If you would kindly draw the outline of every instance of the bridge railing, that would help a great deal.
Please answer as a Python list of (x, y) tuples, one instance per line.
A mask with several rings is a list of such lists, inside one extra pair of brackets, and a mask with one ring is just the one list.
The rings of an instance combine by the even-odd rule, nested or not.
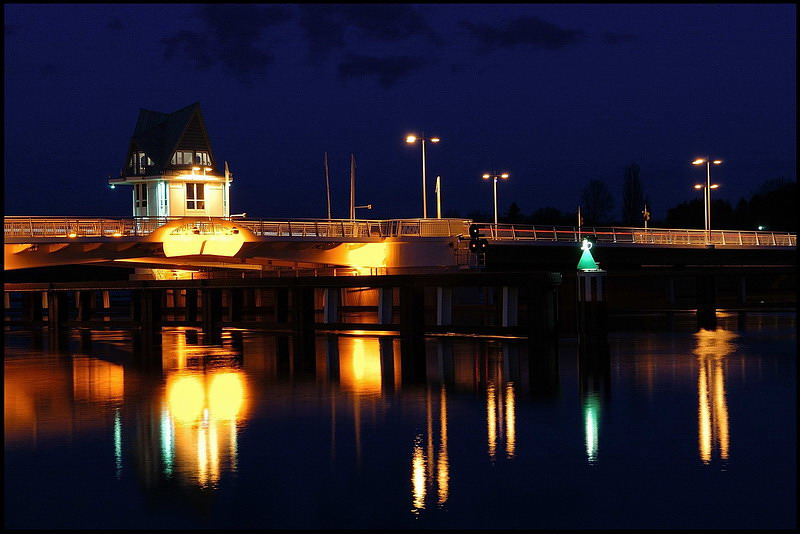
[(722, 230), (675, 229), (619, 227), (582, 227), (477, 223), (482, 235), (494, 240), (504, 240), (568, 242), (574, 242), (591, 235), (597, 242), (620, 244), (686, 245), (702, 245), (706, 244), (744, 246), (772, 246), (793, 247), (797, 245), (796, 234), (788, 232)]
[[(593, 236), (598, 242), (621, 244), (679, 245), (702, 245), (707, 244), (758, 247), (796, 247), (796, 233), (785, 232), (724, 230), (711, 230), (617, 227), (585, 227), (476, 223), (483, 235), (494, 240), (576, 242), (586, 236)], [(461, 219), (392, 219), (388, 220), (348, 219), (301, 219), (280, 221), (261, 219), (228, 218), (233, 222), (247, 228), (259, 237), (359, 238), (378, 237), (445, 237), (466, 236), (472, 221)], [(125, 236), (140, 237), (148, 235), (161, 226), (180, 217), (90, 218), (64, 217), (30, 217), (8, 216), (4, 218), (4, 235), (5, 239), (44, 238), (121, 237)]]

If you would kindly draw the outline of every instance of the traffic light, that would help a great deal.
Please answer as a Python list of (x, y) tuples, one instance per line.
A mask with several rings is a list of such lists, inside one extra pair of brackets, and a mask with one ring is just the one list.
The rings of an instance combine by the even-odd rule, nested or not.
[(488, 241), (481, 237), (479, 226), (476, 224), (472, 224), (469, 228), (470, 239), (469, 248), (470, 252), (476, 253), (485, 252), (488, 248)]

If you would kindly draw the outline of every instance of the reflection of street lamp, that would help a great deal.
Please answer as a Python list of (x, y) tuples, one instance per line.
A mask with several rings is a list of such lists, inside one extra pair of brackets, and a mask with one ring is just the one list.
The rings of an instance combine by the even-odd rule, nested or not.
[(481, 176), (484, 180), (493, 179), (494, 185), (493, 184), (494, 198), (494, 222), (496, 226), (498, 224), (497, 203), (497, 182), (499, 177), (506, 180), (510, 177), (508, 173), (496, 174), (492, 174), (486, 173)]
[(423, 137), (418, 137), (412, 134), (407, 136), (406, 142), (410, 144), (416, 142), (417, 140), (421, 141), (422, 153), (422, 180), (423, 202), (423, 218), (427, 218), (427, 205), (426, 182), (426, 171), (425, 148), (425, 140), (429, 141), (433, 143), (437, 143), (441, 140), (437, 137), (432, 137), (426, 138), (423, 133)]
[(722, 163), (722, 160), (711, 160), (707, 157), (705, 158), (698, 158), (691, 163), (694, 165), (701, 165), (705, 163), (707, 167), (707, 179), (705, 185), (695, 185), (696, 189), (704, 188), (705, 214), (705, 219), (704, 223), (707, 236), (707, 242), (710, 238), (711, 222), (710, 209), (711, 211), (710, 189), (717, 188), (717, 184), (713, 185), (711, 184), (710, 175), (710, 164), (718, 165)]

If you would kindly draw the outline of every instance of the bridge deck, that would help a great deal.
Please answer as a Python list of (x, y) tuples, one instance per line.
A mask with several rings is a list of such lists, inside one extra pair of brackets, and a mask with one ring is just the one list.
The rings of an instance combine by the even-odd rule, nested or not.
[[(796, 233), (785, 232), (732, 230), (710, 230), (619, 227), (582, 227), (506, 224), (476, 223), (483, 238), (496, 241), (513, 241), (532, 244), (560, 242), (575, 243), (585, 236), (593, 236), (597, 242), (618, 245), (642, 245), (672, 247), (708, 245), (750, 248), (796, 247)], [(439, 219), (345, 220), (311, 219), (281, 220), (222, 218), (214, 221), (224, 220), (248, 229), (255, 237), (267, 240), (278, 238), (357, 240), (368, 238), (467, 237), (472, 221), (459, 219)], [(149, 217), (127, 218), (37, 217), (6, 216), (4, 220), (4, 243), (11, 244), (39, 242), (117, 240), (138, 240), (149, 235), (167, 222), (181, 218)]]

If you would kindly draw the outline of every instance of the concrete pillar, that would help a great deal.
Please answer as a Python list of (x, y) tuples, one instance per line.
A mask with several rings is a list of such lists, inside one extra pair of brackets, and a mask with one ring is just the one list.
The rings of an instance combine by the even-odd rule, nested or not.
[(588, 346), (598, 346), (607, 344), (607, 307), (605, 291), (605, 271), (579, 271), (577, 278), (578, 287), (577, 292), (578, 299), (577, 308), (577, 329), (579, 345)]
[(198, 290), (193, 288), (187, 288), (185, 292), (185, 318), (187, 322), (193, 322), (197, 321), (198, 307)]
[(712, 274), (701, 274), (696, 277), (696, 298), (697, 302), (696, 306), (697, 320), (697, 324), (699, 329), (715, 330), (717, 325), (716, 310), (716, 277)]
[(222, 316), (222, 290), (218, 288), (203, 288), (201, 291), (202, 315), (202, 328), (208, 334), (216, 331), (221, 328)]
[(306, 374), (314, 372), (315, 353), (315, 316), (314, 287), (292, 287), (291, 294), (291, 304), (294, 350), (295, 373), (300, 372)]
[(453, 305), (453, 287), (436, 287), (436, 300), (437, 326), (441, 326), (452, 325)]
[(402, 376), (404, 382), (417, 383), (425, 381), (425, 354), (424, 331), (425, 322), (424, 311), (424, 288), (410, 284), (406, 284), (399, 287), (400, 320)]
[(393, 314), (393, 300), (394, 288), (390, 287), (380, 287), (378, 290), (378, 324), (387, 325), (392, 324)]
[(504, 327), (514, 327), (518, 325), (518, 323), (519, 289), (516, 287), (502, 286), (502, 321), (501, 325)]
[(739, 304), (743, 306), (747, 305), (746, 279), (746, 275), (742, 274), (739, 281), (739, 291), (738, 295), (739, 299)]
[(142, 289), (134, 292), (134, 297), (132, 300), (138, 302), (138, 316), (133, 320), (139, 322), (143, 330), (151, 329), (152, 330), (160, 330), (162, 319), (162, 294), (161, 290), (155, 289)]
[(89, 290), (85, 290), (76, 292), (77, 300), (77, 320), (82, 322), (91, 320), (92, 310), (94, 306), (95, 295), (93, 291)]
[(22, 308), (23, 320), (31, 322), (41, 322), (43, 318), (42, 313), (43, 308), (42, 301), (47, 299), (47, 293), (31, 292), (24, 292), (22, 295)]
[(285, 323), (289, 321), (289, 289), (284, 287), (274, 288), (275, 296), (275, 320), (279, 323)]
[(322, 289), (323, 293), (323, 323), (330, 324), (339, 322), (339, 309), (341, 297), (341, 288), (335, 288), (327, 287)]
[(54, 330), (64, 326), (68, 318), (68, 296), (66, 292), (54, 291), (47, 291), (48, 309), (48, 327)]
[(244, 304), (244, 288), (231, 288), (228, 290), (227, 307), (227, 320), (230, 322), (238, 322), (242, 320), (242, 315)]

